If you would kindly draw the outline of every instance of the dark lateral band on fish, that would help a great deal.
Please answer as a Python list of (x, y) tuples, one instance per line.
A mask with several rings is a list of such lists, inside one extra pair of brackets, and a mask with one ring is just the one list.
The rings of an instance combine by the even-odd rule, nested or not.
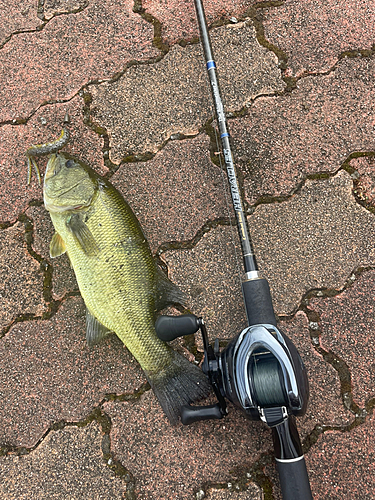
[(41, 177), (39, 169), (34, 157), (44, 156), (56, 153), (64, 147), (68, 142), (70, 138), (70, 134), (67, 128), (64, 126), (58, 139), (54, 141), (38, 145), (34, 145), (27, 149), (26, 154), (28, 161), (28, 178), (27, 185), (31, 184), (32, 167), (34, 167), (38, 180), (39, 184), (41, 184)]

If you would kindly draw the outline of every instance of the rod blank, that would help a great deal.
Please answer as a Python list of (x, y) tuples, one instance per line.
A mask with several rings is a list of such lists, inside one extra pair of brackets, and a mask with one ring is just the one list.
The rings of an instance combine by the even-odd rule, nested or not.
[(256, 261), (250, 237), (248, 230), (237, 179), (234, 166), (225, 114), (216, 72), (216, 65), (214, 59), (206, 22), (204, 10), (201, 0), (195, 0), (195, 4), (206, 66), (211, 88), (222, 147), (223, 154), (229, 182), (233, 205), (235, 211), (237, 222), (237, 226), (241, 243), (245, 272), (249, 273), (253, 271), (258, 271), (258, 267)]

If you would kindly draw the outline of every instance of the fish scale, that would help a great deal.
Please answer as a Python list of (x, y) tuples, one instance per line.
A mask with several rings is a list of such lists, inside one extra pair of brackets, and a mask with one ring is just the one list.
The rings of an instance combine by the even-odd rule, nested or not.
[(133, 354), (138, 358), (142, 368), (148, 371), (157, 371), (170, 362), (170, 348), (157, 338), (154, 326), (155, 299), (152, 293), (156, 286), (155, 264), (151, 257), (148, 244), (143, 235), (138, 222), (113, 187), (107, 184), (99, 187), (96, 197), (85, 213), (84, 220), (100, 249), (98, 256), (86, 255), (66, 225), (66, 220), (70, 214), (51, 213), (51, 218), (55, 228), (65, 242), (71, 263), (76, 275), (81, 294), (89, 311), (108, 329), (115, 332)]
[(182, 301), (185, 297), (180, 290), (168, 280), (153, 260), (149, 246), (136, 217), (119, 192), (84, 163), (64, 153), (50, 155), (44, 181), (44, 201), (56, 231), (51, 243), (51, 256), (55, 257), (67, 251), (83, 299), (89, 312), (86, 335), (89, 343), (96, 343), (109, 331), (115, 332), (139, 362), (164, 411), (172, 423), (176, 422), (182, 406), (208, 394), (210, 386), (207, 379), (199, 368), (171, 349), (169, 345), (158, 339), (154, 328), (155, 313), (166, 305)]

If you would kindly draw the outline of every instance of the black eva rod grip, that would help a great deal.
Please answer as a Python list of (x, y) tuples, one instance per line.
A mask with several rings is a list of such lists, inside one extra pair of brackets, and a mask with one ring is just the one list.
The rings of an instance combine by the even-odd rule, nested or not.
[(183, 406), (181, 410), (181, 421), (183, 425), (188, 425), (195, 422), (203, 420), (214, 419), (220, 419), (224, 417), (220, 409), (219, 403), (214, 405), (204, 406), (200, 407), (187, 405)]
[(185, 314), (187, 315), (176, 316), (172, 316), (162, 315), (158, 317), (155, 323), (155, 327), (158, 338), (163, 341), (169, 341), (173, 340), (178, 337), (193, 334), (199, 329), (200, 325), (198, 317), (192, 314)]
[(276, 320), (273, 308), (271, 295), (269, 285), (266, 279), (260, 278), (256, 279), (248, 280), (242, 283), (242, 287), (245, 305), (249, 326), (260, 324), (270, 324), (276, 327)]
[(276, 458), (276, 464), (279, 475), (283, 500), (313, 500), (312, 494), (311, 490), (304, 457), (303, 456), (296, 459), (281, 461)]

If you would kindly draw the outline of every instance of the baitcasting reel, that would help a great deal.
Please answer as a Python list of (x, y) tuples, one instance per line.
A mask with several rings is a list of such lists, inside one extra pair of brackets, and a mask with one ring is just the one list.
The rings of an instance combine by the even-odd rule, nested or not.
[[(267, 280), (257, 279), (243, 282), (243, 287), (246, 309), (253, 312), (248, 314), (249, 326), (231, 340), (221, 352), (217, 338), (213, 349), (209, 343), (206, 328), (203, 319), (191, 314), (179, 316), (159, 316), (155, 325), (158, 337), (164, 341), (170, 341), (178, 337), (195, 333), (200, 329), (202, 334), (205, 354), (202, 370), (208, 376), (218, 400), (217, 404), (206, 406), (183, 406), (181, 418), (183, 424), (187, 425), (200, 420), (223, 418), (227, 413), (226, 399), (242, 410), (250, 420), (261, 420), (272, 429), (276, 460), (284, 499), (312, 499), (302, 448), (294, 417), (306, 413), (309, 391), (306, 370), (297, 349), (288, 337), (277, 329), (272, 306), (267, 308), (269, 292)], [(258, 293), (254, 294), (255, 288)]]
[(181, 316), (160, 316), (156, 322), (156, 330), (159, 338), (164, 341), (169, 341), (181, 336), (189, 335), (201, 330), (205, 354), (202, 370), (209, 378), (218, 401), (216, 405), (204, 406), (184, 406), (181, 417), (182, 423), (187, 425), (200, 420), (223, 418), (227, 413), (226, 398), (243, 411), (250, 420), (262, 420), (270, 427), (279, 426), (292, 415), (296, 416), (305, 414), (309, 394), (307, 376), (303, 363), (293, 343), (272, 324), (260, 324), (247, 327), (240, 334), (233, 338), (225, 349), (220, 353), (218, 338), (213, 348), (209, 343), (206, 328), (203, 319), (191, 314)]

